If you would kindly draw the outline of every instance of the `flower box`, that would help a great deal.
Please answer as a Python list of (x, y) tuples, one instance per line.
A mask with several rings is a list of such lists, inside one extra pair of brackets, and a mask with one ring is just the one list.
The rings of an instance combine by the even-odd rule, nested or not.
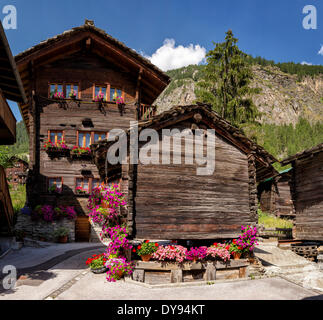
[(85, 148), (83, 147), (74, 146), (70, 152), (70, 155), (72, 159), (84, 159), (91, 160), (92, 158), (92, 154), (90, 148), (86, 147)]

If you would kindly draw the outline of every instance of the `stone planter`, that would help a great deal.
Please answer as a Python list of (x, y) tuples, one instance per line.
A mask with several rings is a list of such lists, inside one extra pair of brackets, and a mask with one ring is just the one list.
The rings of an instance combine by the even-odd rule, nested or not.
[(107, 270), (107, 268), (105, 267), (100, 267), (102, 268), (94, 269), (91, 268), (91, 272), (95, 274), (101, 274), (106, 272)]

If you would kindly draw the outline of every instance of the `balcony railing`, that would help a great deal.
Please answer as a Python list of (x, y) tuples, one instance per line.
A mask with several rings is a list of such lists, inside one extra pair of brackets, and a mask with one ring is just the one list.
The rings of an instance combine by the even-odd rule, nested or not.
[(154, 106), (147, 105), (141, 104), (143, 105), (140, 105), (138, 118), (140, 119), (138, 120), (144, 120), (152, 118), (156, 113), (157, 108)]

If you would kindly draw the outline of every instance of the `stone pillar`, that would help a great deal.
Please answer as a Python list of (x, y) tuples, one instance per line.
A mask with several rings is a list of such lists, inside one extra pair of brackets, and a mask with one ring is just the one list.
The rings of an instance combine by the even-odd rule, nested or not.
[(205, 275), (205, 277), (204, 277), (206, 281), (211, 281), (216, 280), (216, 269), (215, 265), (211, 262), (208, 262), (207, 265)]
[(135, 269), (132, 275), (133, 280), (140, 282), (145, 282), (145, 272), (144, 270), (136, 269)]
[(183, 274), (182, 269), (177, 269), (175, 270), (171, 270), (171, 283), (178, 283), (183, 282)]

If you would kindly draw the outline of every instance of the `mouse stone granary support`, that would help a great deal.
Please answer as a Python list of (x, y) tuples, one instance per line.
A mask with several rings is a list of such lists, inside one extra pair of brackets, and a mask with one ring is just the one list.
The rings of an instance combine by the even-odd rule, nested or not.
[[(22, 86), (20, 77), (18, 72), (3, 28), (0, 21), (0, 70), (1, 68), (0, 77), (0, 145), (13, 145), (16, 141), (16, 120), (7, 102), (7, 99), (17, 102), (22, 102), (26, 99), (24, 90)], [(13, 217), (14, 213), (10, 196), (5, 172), (3, 167), (0, 164), (0, 235), (6, 234), (12, 231), (13, 223)], [(1, 246), (0, 248), (0, 254), (1, 252)]]
[(20, 105), (30, 140), (30, 151), (29, 172), (27, 180), (27, 200), (30, 207), (40, 204), (75, 206), (79, 215), (87, 214), (87, 199), (91, 190), (101, 182), (96, 166), (92, 163), (88, 148), (94, 141), (105, 139), (113, 128), (129, 128), (129, 121), (151, 117), (156, 110), (150, 106), (169, 82), (170, 78), (147, 60), (133, 50), (95, 26), (93, 21), (86, 20), (84, 26), (76, 27), (41, 43), (19, 54), (15, 58), (28, 98), (28, 102)]
[[(199, 104), (187, 106), (178, 106), (148, 120), (138, 122), (139, 144), (138, 148), (139, 158), (138, 165), (129, 161), (129, 150), (132, 145), (131, 137), (135, 130), (134, 127), (127, 131), (128, 151), (128, 158), (122, 165), (106, 162), (107, 153), (110, 147), (114, 145), (114, 141), (101, 141), (91, 146), (94, 153), (94, 158), (102, 178), (108, 177), (113, 180), (116, 176), (121, 175), (121, 190), (126, 196), (128, 207), (123, 214), (133, 237), (137, 239), (221, 239), (237, 237), (240, 232), (241, 225), (257, 224), (257, 196), (256, 183), (272, 175), (272, 168), (271, 163), (278, 161), (260, 147), (246, 137), (242, 132), (220, 117), (207, 105)], [(158, 160), (153, 164), (147, 162), (147, 143), (140, 138), (148, 132), (143, 129), (154, 129), (157, 136), (151, 147)], [(197, 170), (204, 166), (199, 164), (202, 157), (213, 150), (215, 155), (213, 169), (206, 175), (198, 174)], [(202, 146), (203, 153), (186, 149), (186, 143), (194, 140), (195, 145)], [(191, 134), (182, 139), (182, 146), (173, 143), (185, 129), (190, 129)], [(170, 159), (174, 159), (175, 155), (180, 159), (180, 163), (171, 160), (167, 165), (163, 160), (166, 151), (170, 149)], [(207, 129), (214, 129), (213, 138), (208, 146), (205, 141), (212, 135)], [(190, 163), (185, 163), (185, 156), (194, 156), (194, 161)], [(203, 140), (196, 140), (202, 131)], [(179, 129), (177, 134), (173, 129)]]
[(295, 234), (296, 239), (303, 240), (316, 240), (323, 241), (323, 142), (315, 147), (296, 154), (282, 161), (283, 165), (291, 164), (293, 169), (292, 180), (292, 198), (294, 205), (296, 215), (295, 224), (296, 227)]
[(268, 212), (274, 214), (279, 217), (291, 218), (295, 218), (295, 213), (291, 195), (291, 186), (292, 168), (289, 168), (278, 173), (272, 177), (265, 180), (259, 183), (257, 188), (258, 192), (258, 197), (259, 205), (260, 209), (264, 212)]

